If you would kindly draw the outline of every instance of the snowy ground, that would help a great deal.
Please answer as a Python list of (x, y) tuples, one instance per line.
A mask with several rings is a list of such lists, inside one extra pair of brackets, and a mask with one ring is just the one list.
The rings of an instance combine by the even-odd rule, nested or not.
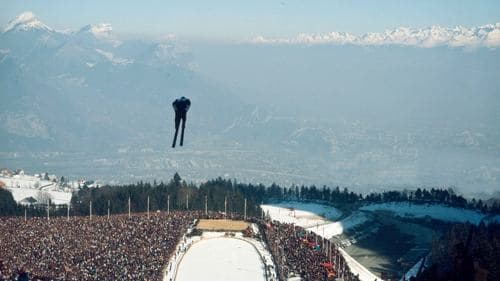
[[(289, 223), (293, 223), (316, 233), (319, 235), (328, 239), (335, 235), (339, 235), (346, 229), (353, 227), (366, 221), (366, 216), (360, 212), (355, 212), (351, 215), (340, 221), (333, 221), (341, 216), (341, 212), (333, 207), (314, 203), (288, 202), (270, 205), (260, 205), (266, 214), (268, 212), (272, 219), (282, 222)], [(365, 281), (382, 280), (371, 272), (348, 254), (348, 253), (341, 249), (341, 253), (345, 259), (352, 272), (359, 275), (361, 281)], [(292, 207), (296, 211), (291, 211)]]
[(70, 203), (72, 195), (72, 188), (64, 188), (57, 183), (49, 180), (45, 180), (35, 176), (21, 174), (23, 175), (5, 176), (0, 176), (0, 181), (4, 183), (7, 189), (12, 193), (14, 200), (18, 203), (25, 198), (32, 197), (38, 200), (41, 197), (45, 197), (49, 196), (52, 201), (51, 202), (58, 205)]
[(69, 204), (71, 200), (72, 194), (71, 192), (54, 191), (48, 190), (48, 191), (36, 189), (26, 188), (7, 188), (12, 194), (15, 201), (18, 202), (28, 197), (32, 197), (38, 199), (41, 193), (46, 193), (50, 198), (52, 203), (58, 205)]
[(360, 210), (367, 211), (375, 211), (380, 210), (391, 211), (397, 216), (409, 218), (423, 218), (428, 217), (439, 220), (451, 222), (464, 222), (468, 221), (475, 224), (479, 224), (481, 220), (485, 217), (485, 215), (475, 211), (458, 208), (449, 207), (441, 205), (434, 205), (428, 204), (422, 205), (403, 202), (393, 202), (391, 203), (374, 204), (361, 207)]
[[(421, 258), (412, 268), (409, 269), (400, 280), (401, 281), (409, 280), (411, 277), (415, 277), (417, 275), (422, 263), (424, 259), (425, 258)], [(424, 269), (427, 265), (428, 267), (428, 263), (426, 261), (424, 264)], [(430, 256), (430, 253), (429, 256), (428, 255), (427, 260)]]
[(354, 212), (347, 217), (339, 221), (335, 220), (342, 215), (341, 211), (333, 207), (325, 205), (313, 203), (291, 202), (284, 202), (277, 204), (261, 205), (261, 207), (265, 213), (270, 215), (271, 219), (287, 223), (292, 223), (314, 232), (323, 237), (330, 238), (342, 234), (344, 231), (363, 223), (369, 219), (361, 212)]
[(314, 227), (306, 228), (309, 230), (314, 232), (319, 235), (323, 237), (330, 238), (333, 236), (337, 236), (342, 234), (343, 232), (367, 221), (368, 219), (364, 213), (360, 212), (353, 212), (351, 215), (339, 221), (331, 222), (327, 222), (321, 225)]
[(205, 280), (209, 281), (242, 280), (263, 280), (276, 280), (276, 274), (271, 255), (267, 250), (264, 243), (251, 238), (244, 238), (241, 233), (235, 233), (235, 237), (227, 237), (221, 232), (204, 232), (202, 237), (196, 236), (188, 238), (183, 237), (177, 248), (176, 252), (168, 263), (164, 277), (164, 281)]
[(305, 228), (315, 227), (329, 222), (338, 218), (342, 215), (341, 211), (333, 207), (314, 203), (309, 203), (295, 202), (284, 202), (270, 205), (261, 205), (261, 207), (267, 215), (268, 213), (272, 219), (277, 221), (299, 225)]
[(7, 187), (24, 188), (33, 188), (38, 187), (55, 185), (56, 184), (50, 181), (41, 179), (38, 177), (27, 175), (14, 175), (16, 176), (8, 177), (0, 176), (0, 181), (2, 181)]

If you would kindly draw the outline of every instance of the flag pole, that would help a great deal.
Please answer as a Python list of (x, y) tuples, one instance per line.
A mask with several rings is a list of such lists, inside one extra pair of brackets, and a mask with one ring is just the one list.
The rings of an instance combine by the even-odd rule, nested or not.
[(247, 200), (245, 197), (244, 202), (244, 219), (246, 222), (247, 212)]
[(224, 205), (224, 211), (225, 219), (227, 219), (227, 196), (225, 196)]
[(128, 202), (128, 216), (130, 220), (131, 217), (131, 200), (129, 195)]
[(208, 216), (208, 202), (207, 195), (205, 195), (205, 215)]

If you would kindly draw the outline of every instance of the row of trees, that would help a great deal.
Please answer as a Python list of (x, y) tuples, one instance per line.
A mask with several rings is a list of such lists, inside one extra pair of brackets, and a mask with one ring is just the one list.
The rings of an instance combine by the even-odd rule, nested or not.
[[(259, 205), (265, 198), (257, 196), (258, 192), (252, 192), (252, 188), (247, 185), (237, 184), (231, 181), (218, 178), (199, 185), (188, 184), (176, 173), (170, 182), (150, 183), (139, 182), (139, 183), (121, 186), (105, 186), (98, 188), (83, 188), (72, 200), (73, 211), (78, 214), (88, 214), (90, 201), (92, 201), (93, 206), (93, 213), (100, 215), (107, 214), (108, 202), (110, 202), (110, 213), (123, 213), (128, 212), (128, 201), (130, 197), (132, 211), (142, 212), (147, 210), (147, 203), (149, 198), (149, 211), (164, 210), (204, 210), (206, 204), (208, 210), (215, 211), (222, 211), (244, 213), (245, 198), (247, 201), (247, 215), (260, 215), (260, 210)], [(266, 189), (263, 185), (261, 189)]]
[[(371, 193), (364, 196), (350, 191), (346, 188), (341, 189), (338, 187), (332, 188), (325, 186), (319, 188), (315, 186), (302, 186), (282, 187), (276, 184), (268, 186), (239, 183), (235, 181), (218, 178), (198, 185), (185, 183), (177, 173), (168, 183), (160, 182), (147, 183), (141, 182), (134, 184), (115, 186), (105, 186), (98, 188), (91, 188), (85, 187), (73, 196), (71, 204), (71, 215), (88, 215), (90, 202), (92, 201), (94, 214), (103, 215), (107, 213), (109, 204), (110, 213), (126, 213), (128, 209), (128, 201), (130, 197), (132, 212), (139, 212), (146, 211), (148, 198), (150, 211), (163, 210), (181, 210), (190, 209), (203, 210), (206, 203), (209, 210), (216, 211), (227, 211), (243, 213), (245, 198), (247, 202), (247, 215), (260, 215), (259, 204), (263, 202), (289, 200), (300, 200), (319, 201), (337, 206), (346, 206), (369, 203), (398, 202), (429, 203), (444, 204), (449, 206), (474, 209), (483, 212), (500, 213), (500, 207), (497, 201), (488, 206), (481, 200), (468, 200), (457, 194), (451, 189), (422, 189)], [(0, 189), (0, 215), (24, 215), (24, 208), (16, 205), (9, 192)], [(34, 208), (29, 213), (43, 215), (45, 211)], [(66, 214), (66, 208), (60, 208), (56, 211), (60, 214)]]
[(339, 187), (332, 188), (325, 186), (318, 188), (315, 186), (296, 186), (289, 188), (282, 188), (276, 185), (272, 185), (267, 191), (270, 198), (275, 198), (281, 200), (317, 200), (331, 203), (335, 205), (343, 204), (366, 203), (403, 202), (410, 202), (418, 204), (430, 203), (437, 204), (441, 204), (453, 207), (472, 209), (485, 213), (489, 212), (499, 214), (500, 212), (500, 205), (497, 199), (489, 205), (480, 199), (478, 200), (474, 199), (468, 200), (461, 195), (456, 194), (454, 190), (450, 188), (446, 189), (433, 188), (429, 189), (421, 188), (414, 190), (389, 191), (381, 192), (373, 192), (364, 196), (350, 191), (346, 188), (341, 190)]

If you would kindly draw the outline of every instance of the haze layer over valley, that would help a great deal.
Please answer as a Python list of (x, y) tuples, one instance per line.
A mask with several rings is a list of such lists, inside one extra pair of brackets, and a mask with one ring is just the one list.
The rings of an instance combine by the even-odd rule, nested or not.
[[(34, 172), (47, 171), (71, 177), (82, 177), (119, 182), (143, 180), (167, 180), (176, 171), (189, 180), (200, 181), (218, 176), (233, 178), (246, 182), (348, 186), (359, 190), (440, 186), (453, 186), (465, 193), (484, 192), (491, 195), (500, 185), (500, 81), (500, 53), (496, 45), (454, 46), (443, 44), (429, 47), (398, 44), (385, 45), (276, 43), (268, 40), (218, 43), (179, 39), (175, 37), (159, 40), (140, 40), (117, 37), (108, 24), (88, 25), (72, 32), (54, 30), (31, 13), (25, 13), (5, 26), (0, 36), (0, 83), (2, 102), (0, 106), (0, 165)], [(183, 94), (194, 102), (188, 116), (184, 148), (173, 150), (169, 147), (173, 136), (173, 113), (171, 102)], [(498, 24), (491, 27), (494, 32)]]

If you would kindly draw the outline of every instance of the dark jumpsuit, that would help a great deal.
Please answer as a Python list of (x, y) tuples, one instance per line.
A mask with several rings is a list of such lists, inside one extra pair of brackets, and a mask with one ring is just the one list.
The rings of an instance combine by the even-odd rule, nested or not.
[(175, 130), (174, 140), (172, 146), (172, 147), (176, 147), (175, 146), (177, 135), (181, 120), (182, 120), (182, 127), (180, 144), (182, 147), (183, 143), (183, 138), (187, 112), (189, 110), (191, 103), (189, 99), (184, 97), (175, 100), (172, 104), (173, 107), (175, 112)]

